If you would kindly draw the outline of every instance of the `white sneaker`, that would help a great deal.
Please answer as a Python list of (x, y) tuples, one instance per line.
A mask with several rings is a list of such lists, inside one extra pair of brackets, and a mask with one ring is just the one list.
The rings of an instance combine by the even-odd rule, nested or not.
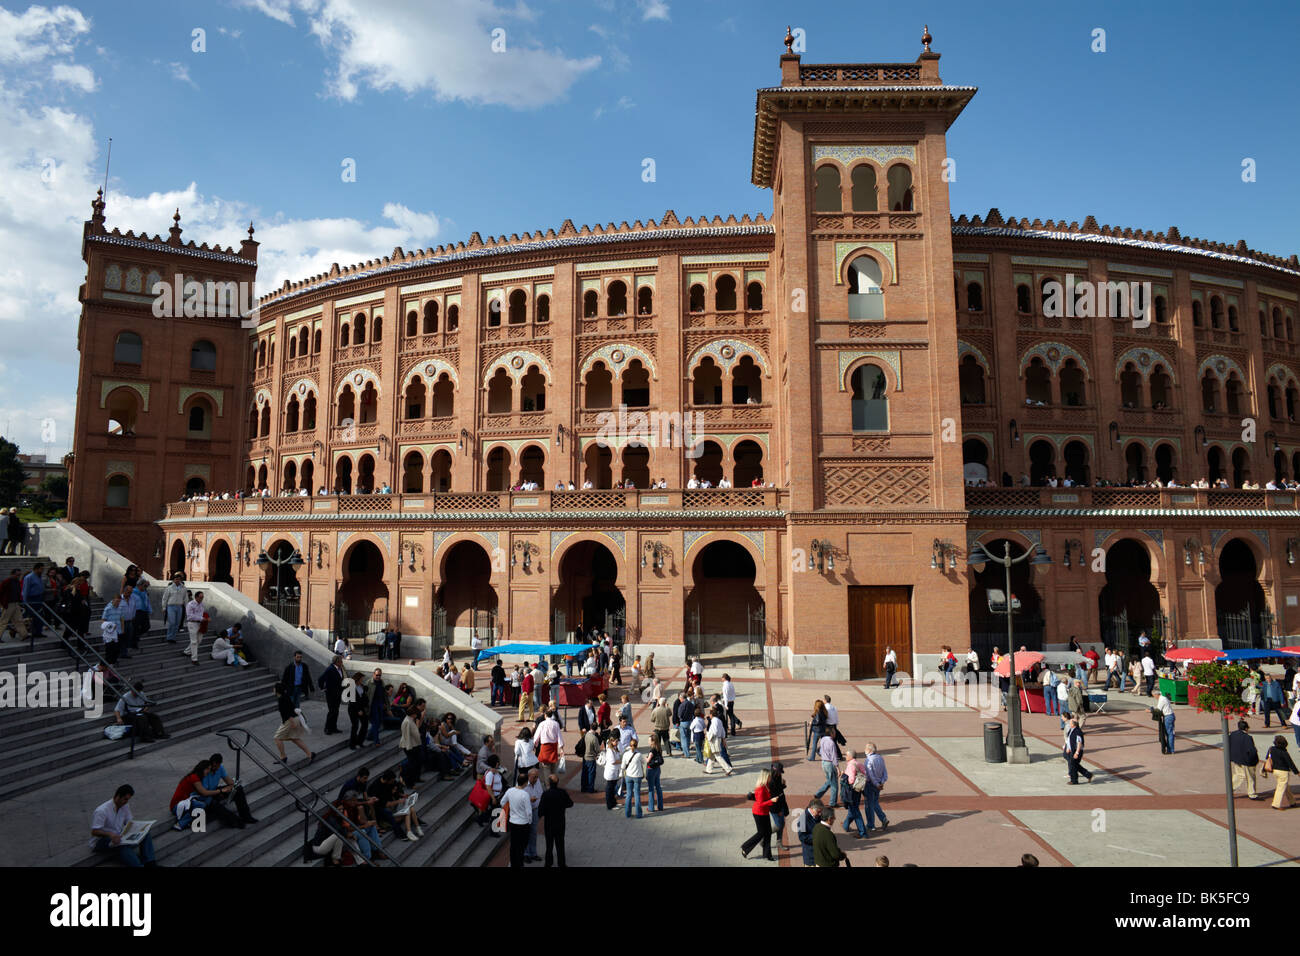
[(415, 826), (415, 832), (418, 837), (422, 837), (426, 834), (421, 826)]
[(408, 831), (406, 838), (411, 842), (417, 842), (419, 838), (414, 831)]

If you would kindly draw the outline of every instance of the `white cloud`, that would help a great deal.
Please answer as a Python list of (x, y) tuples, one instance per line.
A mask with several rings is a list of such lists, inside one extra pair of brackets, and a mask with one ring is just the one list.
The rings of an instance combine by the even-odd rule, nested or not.
[(170, 62), (168, 65), (173, 78), (179, 81), (187, 84), (197, 90), (199, 87), (191, 77), (187, 66), (178, 62)]
[(635, 108), (635, 104), (628, 96), (624, 95), (619, 98), (612, 107), (599, 106), (594, 112), (594, 118), (598, 119), (603, 115), (608, 112), (628, 110)]
[(242, 34), (242, 30), (238, 29), (229, 29), (225, 27), (218, 27), (218, 33), (224, 36), (227, 36), (233, 39), (239, 39)]
[[(524, 109), (536, 107), (563, 97), (581, 76), (600, 64), (600, 56), (573, 58), (558, 50), (542, 49), (514, 30), (513, 22), (535, 20), (536, 14), (521, 2), (511, 8), (499, 7), (490, 0), (441, 0), (435, 17), (424, 0), (243, 0), (243, 4), (292, 26), (294, 10), (304, 14), (309, 29), (335, 63), (327, 82), (330, 93), (344, 100), (354, 100), (363, 86), (382, 92), (397, 89), (408, 94), (431, 92), (439, 99)], [(494, 53), (492, 30), (505, 29), (505, 51)]]
[(66, 56), (73, 52), (77, 36), (89, 32), (90, 22), (77, 10), (64, 5), (54, 8), (31, 6), (23, 14), (14, 14), (0, 7), (0, 62), (19, 64), (36, 62), (54, 55)]
[(55, 82), (66, 83), (79, 88), (85, 92), (93, 92), (97, 86), (93, 70), (83, 65), (75, 64), (55, 63), (52, 68), (52, 77)]
[(666, 21), (670, 20), (669, 8), (666, 0), (638, 0), (642, 11), (642, 19), (646, 21), (653, 20), (659, 20)]

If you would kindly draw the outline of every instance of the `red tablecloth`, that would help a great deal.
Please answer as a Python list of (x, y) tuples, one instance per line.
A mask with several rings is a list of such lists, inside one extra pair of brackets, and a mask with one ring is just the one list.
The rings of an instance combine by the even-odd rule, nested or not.
[(581, 706), (586, 703), (588, 699), (593, 699), (606, 690), (607, 684), (606, 678), (602, 675), (596, 675), (584, 681), (561, 681), (557, 686), (557, 705), (562, 706)]

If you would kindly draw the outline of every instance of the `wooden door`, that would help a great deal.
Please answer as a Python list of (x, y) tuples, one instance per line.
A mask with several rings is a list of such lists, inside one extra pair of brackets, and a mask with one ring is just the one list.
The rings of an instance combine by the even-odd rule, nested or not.
[(850, 680), (858, 680), (884, 676), (883, 658), (887, 648), (893, 648), (897, 657), (899, 670), (912, 672), (912, 643), (910, 605), (910, 586), (850, 586), (849, 591), (849, 654)]

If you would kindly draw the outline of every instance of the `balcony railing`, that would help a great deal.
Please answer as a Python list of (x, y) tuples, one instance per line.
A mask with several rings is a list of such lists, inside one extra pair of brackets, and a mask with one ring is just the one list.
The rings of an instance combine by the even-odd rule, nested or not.
[(1035, 488), (967, 488), (965, 492), (966, 507), (971, 510), (1028, 508), (1052, 510), (1087, 509), (1207, 509), (1296, 511), (1300, 495), (1295, 492), (1235, 489), (1081, 487)]
[(581, 512), (744, 511), (778, 511), (784, 507), (786, 492), (776, 489), (745, 488), (700, 490), (670, 489), (607, 489), (524, 492), (456, 492), (274, 497), (168, 503), (166, 510), (167, 519), (211, 516), (272, 514), (276, 515), (369, 514), (419, 512), (427, 513), (488, 512), (531, 514), (548, 513), (572, 514)]

